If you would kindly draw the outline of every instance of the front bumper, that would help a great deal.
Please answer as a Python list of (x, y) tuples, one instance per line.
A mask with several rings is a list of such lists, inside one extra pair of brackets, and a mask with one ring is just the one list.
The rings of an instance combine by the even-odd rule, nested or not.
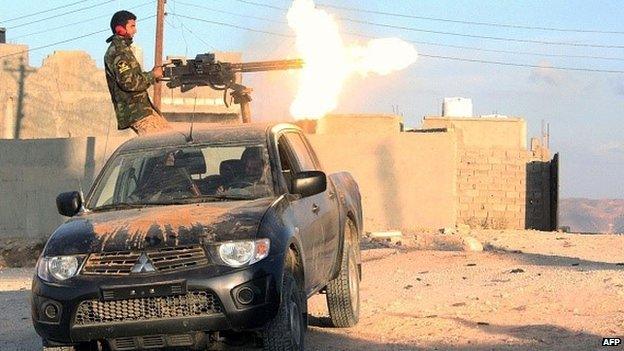
[[(265, 259), (248, 267), (237, 269), (215, 265), (171, 273), (113, 277), (79, 275), (70, 279), (62, 285), (46, 282), (35, 276), (33, 280), (31, 308), (33, 323), (37, 333), (47, 342), (68, 344), (121, 337), (163, 334), (175, 334), (206, 331), (239, 330), (250, 330), (262, 327), (276, 315), (280, 300), (280, 290), (283, 268), (283, 256), (270, 256)], [(122, 287), (126, 289), (136, 286), (145, 291), (144, 287), (166, 285), (172, 282), (183, 282), (188, 293), (202, 292), (213, 296), (217, 308), (209, 313), (203, 312), (194, 314), (176, 313), (154, 314), (149, 318), (126, 318), (135, 315), (127, 311), (133, 306), (144, 306), (135, 299), (125, 299), (113, 304), (118, 312), (126, 317), (118, 319), (99, 318), (99, 312), (111, 305), (105, 301), (104, 290), (113, 287)], [(252, 287), (256, 297), (250, 304), (241, 304), (239, 299), (235, 298), (236, 292), (242, 287)], [(43, 307), (51, 303), (57, 305), (59, 312), (58, 321), (51, 322), (45, 315)], [(78, 320), (76, 316), (81, 304), (86, 301), (97, 307), (90, 308), (92, 318), (85, 323), (84, 312)], [(152, 302), (160, 298), (145, 297)], [(176, 296), (162, 297), (169, 301)], [(167, 309), (175, 309), (176, 305)], [(163, 309), (157, 306), (156, 310)]]

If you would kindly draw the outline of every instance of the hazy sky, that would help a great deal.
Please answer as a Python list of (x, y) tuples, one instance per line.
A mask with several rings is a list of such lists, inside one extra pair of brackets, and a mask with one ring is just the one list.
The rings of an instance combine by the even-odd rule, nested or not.
[[(624, 116), (624, 74), (563, 71), (547, 68), (558, 66), (624, 71), (624, 34), (589, 33), (498, 27), (397, 17), (359, 12), (328, 10), (338, 16), (375, 23), (415, 28), (421, 32), (340, 21), (342, 31), (378, 37), (399, 37), (405, 40), (437, 44), (415, 44), (421, 54), (544, 66), (540, 68), (513, 67), (422, 57), (407, 70), (384, 77), (352, 78), (345, 87), (337, 112), (391, 113), (397, 104), (408, 126), (418, 126), (423, 116), (439, 114), (442, 98), (456, 96), (473, 98), (475, 114), (497, 113), (527, 118), (530, 135), (538, 135), (542, 119), (550, 123), (552, 149), (561, 155), (561, 197), (624, 198), (624, 127), (621, 120)], [(167, 0), (168, 17), (165, 29), (165, 54), (190, 56), (209, 51), (243, 51), (246, 60), (271, 59), (295, 55), (293, 39), (179, 17), (176, 14), (252, 29), (291, 34), (281, 10), (256, 6), (233, 0)], [(552, 1), (443, 1), (323, 0), (324, 4), (450, 20), (507, 24), (524, 26), (624, 32), (624, 7), (621, 0), (605, 1), (562, 0)], [(12, 21), (6, 21), (27, 14), (74, 3), (79, 0), (45, 1), (0, 1), (0, 26), (7, 27), (8, 42), (24, 43), (33, 48), (107, 29), (110, 17), (116, 10), (130, 8), (141, 19), (155, 14), (155, 2), (140, 0), (113, 1), (89, 0), (51, 12)], [(289, 119), (288, 109), (296, 84), (294, 75), (286, 72), (252, 76), (246, 80), (255, 90), (253, 106), (255, 116), (264, 119)], [(87, 50), (101, 67), (107, 32), (30, 52), (31, 65), (39, 66), (44, 58), (55, 50)], [(139, 22), (137, 42), (144, 50), (147, 70), (153, 61), (154, 18)], [(536, 41), (567, 42), (607, 46), (613, 48), (551, 45), (438, 34), (424, 31), (432, 31)], [(480, 51), (439, 45), (466, 46), (489, 50), (498, 50), (556, 55), (605, 57), (610, 59), (559, 57)], [(290, 6), (287, 0), (249, 0), (283, 8)], [(345, 34), (345, 42), (364, 40)], [(266, 18), (272, 21), (241, 17), (234, 14)]]

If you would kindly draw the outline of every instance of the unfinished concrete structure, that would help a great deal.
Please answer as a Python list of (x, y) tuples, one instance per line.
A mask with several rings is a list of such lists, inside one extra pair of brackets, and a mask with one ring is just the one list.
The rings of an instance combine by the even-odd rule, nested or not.
[(494, 117), (464, 118), (458, 117), (424, 117), (422, 130), (439, 129), (456, 131), (458, 143), (457, 156), (457, 199), (458, 207), (457, 222), (479, 227), (553, 230), (557, 225), (556, 210), (557, 202), (557, 159), (551, 162), (549, 150), (543, 146), (543, 139), (535, 138), (531, 139), (531, 147), (527, 149), (527, 131), (526, 122), (523, 118)]
[(435, 228), (462, 223), (475, 227), (553, 230), (557, 224), (557, 158), (550, 159), (549, 150), (537, 139), (532, 139), (531, 148), (527, 148), (526, 122), (520, 118), (499, 118), (424, 117), (422, 127), (402, 134), (399, 116), (379, 115), (372, 118), (366, 115), (335, 115), (325, 117), (316, 123), (316, 129), (310, 121), (301, 122), (308, 132), (315, 132), (309, 137), (329, 171), (347, 170), (353, 173), (362, 190), (367, 230)]

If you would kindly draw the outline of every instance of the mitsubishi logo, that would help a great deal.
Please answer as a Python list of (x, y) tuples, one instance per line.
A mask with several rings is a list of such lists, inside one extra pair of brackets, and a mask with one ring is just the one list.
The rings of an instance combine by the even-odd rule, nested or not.
[(136, 264), (132, 267), (131, 272), (134, 273), (144, 273), (157, 271), (153, 265), (150, 261), (146, 253), (144, 252), (143, 252), (138, 259)]

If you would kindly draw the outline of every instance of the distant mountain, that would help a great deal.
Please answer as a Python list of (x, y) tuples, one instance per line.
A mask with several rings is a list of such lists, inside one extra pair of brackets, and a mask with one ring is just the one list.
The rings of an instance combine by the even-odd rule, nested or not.
[(601, 233), (624, 233), (624, 199), (600, 199), (600, 200), (576, 198), (559, 199), (559, 226), (569, 226), (572, 232)]

